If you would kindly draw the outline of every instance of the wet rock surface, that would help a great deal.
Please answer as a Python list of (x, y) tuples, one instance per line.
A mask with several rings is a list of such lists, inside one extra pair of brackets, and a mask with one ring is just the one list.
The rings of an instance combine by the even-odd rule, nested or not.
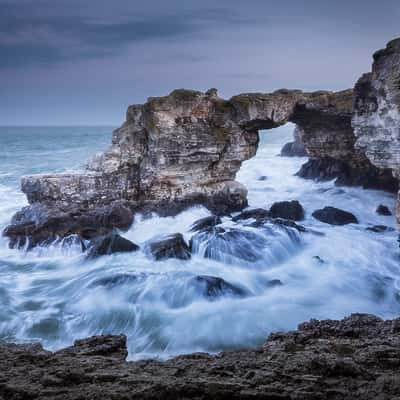
[(281, 151), (281, 156), (292, 157), (307, 157), (308, 155), (307, 151), (304, 145), (301, 141), (300, 132), (300, 128), (296, 127), (293, 134), (294, 138), (293, 142), (286, 143), (283, 147)]
[(344, 225), (352, 223), (358, 223), (357, 219), (352, 213), (333, 207), (325, 207), (322, 209), (317, 210), (312, 213), (312, 216), (322, 222), (333, 225)]
[(187, 260), (191, 258), (191, 252), (189, 247), (185, 241), (182, 234), (176, 233), (168, 236), (151, 240), (146, 246), (145, 250), (157, 261), (172, 258)]
[(328, 320), (321, 321), (313, 320), (300, 324), (297, 331), (285, 333), (272, 333), (261, 349), (225, 352), (215, 356), (203, 353), (182, 356), (163, 362), (152, 360), (126, 362), (126, 338), (122, 336), (101, 336), (77, 341), (72, 347), (53, 353), (46, 351), (38, 344), (0, 344), (0, 399), (102, 399), (109, 398), (116, 399), (278, 399), (295, 400), (324, 399), (344, 400), (363, 399), (397, 399), (400, 395), (400, 319), (384, 321), (372, 315), (354, 314), (340, 321)]

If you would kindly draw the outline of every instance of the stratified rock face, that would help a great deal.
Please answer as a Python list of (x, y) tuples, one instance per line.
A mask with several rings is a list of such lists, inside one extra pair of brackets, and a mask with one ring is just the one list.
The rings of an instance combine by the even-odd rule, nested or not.
[[(77, 341), (72, 347), (53, 353), (46, 351), (39, 345), (0, 344), (0, 398), (11, 399), (96, 399), (202, 399), (234, 399), (303, 400), (314, 399), (355, 400), (397, 399), (400, 395), (400, 319), (384, 321), (372, 315), (355, 314), (340, 321), (329, 320), (321, 321), (313, 320), (299, 325), (298, 331), (272, 334), (261, 349), (225, 352), (215, 356), (203, 353), (182, 356), (163, 362), (152, 360), (132, 362), (126, 362), (126, 338), (122, 336), (101, 336)], [(217, 282), (221, 287), (226, 283)]]
[[(372, 163), (378, 167), (391, 169), (396, 177), (400, 180), (400, 38), (388, 43), (386, 48), (375, 53), (372, 72), (363, 75), (357, 83), (355, 89), (355, 107), (352, 121), (355, 135), (357, 139), (356, 148), (365, 153)], [(397, 212), (397, 217), (400, 224), (400, 191)]]

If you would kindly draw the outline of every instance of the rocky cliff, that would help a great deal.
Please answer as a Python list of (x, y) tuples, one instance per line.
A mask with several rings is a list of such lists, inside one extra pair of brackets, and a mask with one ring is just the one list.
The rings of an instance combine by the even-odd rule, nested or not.
[[(355, 103), (353, 121), (354, 132), (357, 140), (355, 145), (358, 151), (363, 152), (374, 165), (381, 169), (387, 168), (391, 170), (396, 177), (400, 180), (400, 38), (387, 43), (386, 48), (375, 53), (373, 57), (374, 61), (371, 73), (364, 74), (357, 83), (355, 87)], [(397, 218), (400, 225), (400, 191), (397, 209)]]
[(312, 321), (299, 325), (298, 331), (272, 334), (261, 349), (226, 352), (215, 356), (202, 353), (183, 356), (164, 362), (152, 360), (126, 363), (126, 340), (124, 336), (112, 336), (96, 337), (77, 341), (72, 347), (53, 353), (46, 351), (38, 344), (26, 345), (0, 344), (0, 399), (116, 399), (248, 399), (281, 400), (338, 399), (342, 400), (365, 399), (398, 399), (400, 394), (400, 319), (384, 321), (371, 315), (355, 314), (340, 321)]

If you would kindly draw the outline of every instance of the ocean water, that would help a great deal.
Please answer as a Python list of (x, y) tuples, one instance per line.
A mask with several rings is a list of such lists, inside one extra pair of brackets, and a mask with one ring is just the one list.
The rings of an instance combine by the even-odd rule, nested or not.
[[(56, 245), (27, 252), (8, 249), (6, 238), (0, 238), (0, 341), (21, 342), (40, 341), (45, 348), (53, 350), (70, 345), (74, 340), (92, 335), (125, 333), (128, 337), (129, 359), (166, 358), (179, 354), (199, 351), (216, 352), (228, 349), (260, 346), (271, 331), (295, 329), (298, 323), (311, 318), (341, 318), (353, 312), (368, 312), (387, 318), (398, 316), (400, 309), (400, 258), (396, 232), (375, 233), (365, 230), (368, 226), (380, 224), (395, 228), (395, 218), (376, 215), (375, 210), (380, 203), (394, 208), (395, 196), (384, 192), (334, 186), (333, 182), (318, 183), (293, 176), (306, 159), (278, 157), (282, 145), (291, 139), (293, 127), (289, 124), (278, 129), (260, 132), (261, 141), (257, 155), (243, 164), (237, 178), (249, 188), (249, 206), (268, 208), (275, 201), (298, 199), (303, 205), (307, 214), (302, 224), (314, 233), (299, 233), (269, 225), (262, 229), (248, 226), (250, 221), (232, 222), (228, 217), (223, 220), (224, 229), (245, 233), (233, 244), (227, 244), (214, 238), (210, 240), (209, 252), (213, 259), (207, 258), (204, 243), (198, 243), (198, 252), (188, 261), (176, 260), (154, 261), (143, 251), (130, 254), (116, 254), (87, 261), (78, 247)], [(8, 224), (13, 213), (27, 203), (19, 188), (20, 177), (26, 174), (79, 170), (93, 153), (104, 150), (111, 141), (111, 127), (0, 128), (0, 230)], [(122, 235), (142, 246), (157, 235), (181, 232), (188, 241), (191, 237), (190, 226), (196, 220), (211, 214), (203, 207), (194, 207), (174, 217), (145, 219), (139, 215), (131, 229)], [(355, 213), (360, 223), (339, 227), (321, 223), (311, 216), (312, 211), (325, 206), (335, 206)], [(243, 297), (235, 296), (228, 289), (224, 295), (210, 298), (195, 276), (218, 276), (247, 294)], [(280, 280), (282, 285), (269, 285), (270, 280)]]

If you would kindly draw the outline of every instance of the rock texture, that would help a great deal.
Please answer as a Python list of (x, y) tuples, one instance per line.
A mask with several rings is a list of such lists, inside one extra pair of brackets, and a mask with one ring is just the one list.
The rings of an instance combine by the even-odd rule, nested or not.
[(304, 145), (301, 140), (300, 135), (300, 129), (297, 125), (293, 133), (294, 141), (292, 142), (286, 143), (283, 147), (281, 151), (281, 156), (292, 157), (307, 157), (308, 155), (307, 151)]
[(298, 331), (271, 334), (263, 347), (257, 350), (248, 350), (225, 352), (215, 356), (203, 353), (182, 356), (163, 362), (152, 360), (126, 362), (126, 340), (124, 336), (101, 336), (77, 341), (72, 347), (53, 353), (46, 351), (38, 344), (0, 344), (0, 398), (9, 400), (30, 399), (94, 399), (202, 399), (310, 400), (397, 399), (400, 395), (400, 319), (384, 321), (372, 315), (354, 314), (340, 321), (327, 320), (323, 321), (312, 320), (299, 325)]
[[(374, 165), (381, 169), (390, 169), (396, 177), (400, 180), (400, 39), (395, 39), (387, 44), (386, 48), (377, 52), (373, 56), (374, 60), (371, 73), (364, 74), (357, 83), (355, 87), (355, 103), (353, 121), (354, 132), (357, 139), (356, 148), (364, 153)], [(397, 220), (400, 225), (400, 191), (397, 209)]]

